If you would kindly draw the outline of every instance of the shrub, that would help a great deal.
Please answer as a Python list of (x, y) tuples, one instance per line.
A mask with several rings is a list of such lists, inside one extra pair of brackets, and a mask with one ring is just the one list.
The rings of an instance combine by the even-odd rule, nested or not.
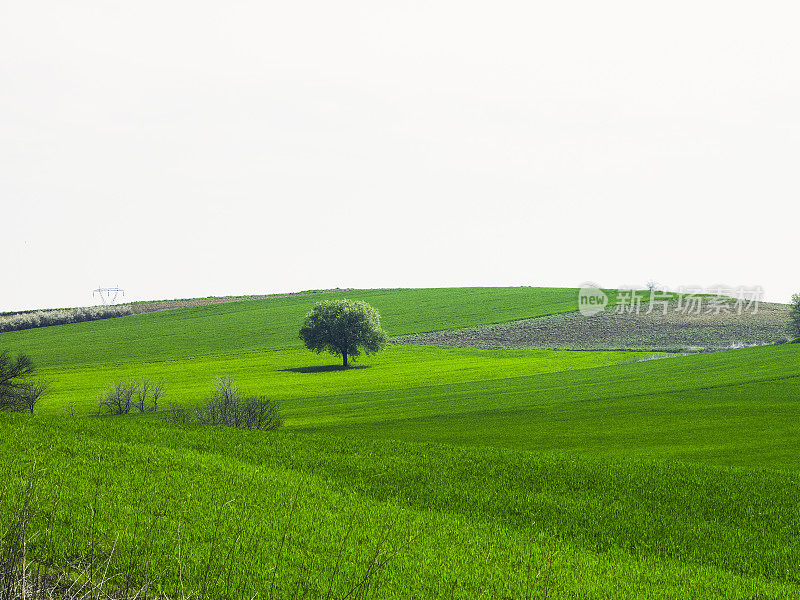
[(254, 396), (242, 399), (239, 405), (239, 427), (243, 427), (249, 429), (268, 430), (272, 430), (276, 429), (282, 425), (282, 421), (278, 415), (275, 403), (263, 396)]
[(14, 411), (26, 411), (33, 414), (36, 405), (42, 396), (47, 392), (49, 385), (48, 381), (31, 379), (30, 375), (36, 370), (28, 355), (18, 354), (13, 360), (7, 351), (1, 351), (0, 356), (0, 409)]
[(158, 400), (162, 397), (165, 390), (164, 383), (157, 381), (153, 381), (147, 378), (143, 378), (138, 384), (134, 392), (134, 403), (139, 412), (156, 412), (158, 409)]
[(158, 400), (163, 396), (165, 388), (163, 383), (144, 378), (140, 381), (118, 381), (113, 383), (109, 389), (101, 393), (98, 399), (98, 415), (120, 415), (129, 414), (134, 407), (141, 413), (158, 411)]
[(193, 412), (191, 409), (178, 405), (170, 404), (168, 412), (166, 417), (168, 421), (175, 423), (189, 423), (193, 421)]
[(202, 424), (238, 426), (238, 406), (241, 400), (238, 388), (230, 377), (219, 378), (214, 381), (214, 388), (209, 397), (197, 410), (198, 421)]
[(17, 408), (21, 411), (26, 411), (33, 415), (36, 406), (43, 395), (49, 391), (50, 382), (46, 380), (29, 380), (22, 384), (18, 399)]
[(202, 425), (220, 425), (247, 429), (270, 430), (276, 429), (282, 425), (282, 421), (278, 414), (275, 403), (263, 396), (252, 396), (242, 397), (237, 386), (230, 377), (215, 379), (214, 388), (205, 402), (191, 409), (171, 405), (166, 417), (170, 421), (176, 423), (184, 423), (195, 422)]

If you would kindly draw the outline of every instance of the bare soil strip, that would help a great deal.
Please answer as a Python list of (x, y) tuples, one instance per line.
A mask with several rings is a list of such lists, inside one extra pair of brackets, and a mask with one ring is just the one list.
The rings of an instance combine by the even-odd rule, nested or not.
[(756, 312), (751, 309), (738, 314), (705, 312), (690, 314), (676, 310), (679, 306), (673, 301), (664, 315), (662, 306), (646, 315), (647, 305), (637, 314), (618, 313), (612, 308), (602, 313), (589, 317), (581, 315), (578, 311), (491, 325), (397, 337), (391, 341), (401, 343), (472, 348), (555, 348), (585, 350), (629, 349), (672, 351), (678, 352), (722, 349), (788, 341), (786, 327), (789, 322), (789, 306), (784, 304), (760, 303)]

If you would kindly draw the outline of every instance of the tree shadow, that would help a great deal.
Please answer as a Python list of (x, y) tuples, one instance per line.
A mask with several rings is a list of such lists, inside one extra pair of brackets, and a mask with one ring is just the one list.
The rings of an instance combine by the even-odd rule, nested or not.
[(279, 371), (298, 373), (322, 373), (340, 371), (344, 371), (356, 369), (362, 369), (369, 368), (371, 365), (349, 365), (347, 368), (342, 365), (324, 365), (320, 366), (315, 366), (301, 367), (282, 369)]

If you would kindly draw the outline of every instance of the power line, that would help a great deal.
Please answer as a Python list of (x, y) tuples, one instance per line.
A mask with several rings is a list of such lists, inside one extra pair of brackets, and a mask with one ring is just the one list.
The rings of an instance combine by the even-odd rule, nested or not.
[(124, 297), (124, 289), (117, 287), (109, 287), (107, 288), (99, 287), (93, 291), (93, 297), (99, 297), (103, 305), (115, 304), (120, 295)]

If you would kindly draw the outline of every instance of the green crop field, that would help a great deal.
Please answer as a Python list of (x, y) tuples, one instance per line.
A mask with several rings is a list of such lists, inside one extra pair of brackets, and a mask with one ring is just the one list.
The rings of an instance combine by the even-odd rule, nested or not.
[[(800, 344), (783, 344), (699, 354), (654, 356), (651, 352), (480, 349), (393, 345), (345, 370), (330, 368), (338, 359), (303, 350), (296, 332), (305, 313), (323, 296), (364, 299), (378, 308), (388, 333), (401, 335), (482, 325), (573, 311), (577, 290), (536, 288), (472, 288), (445, 290), (373, 290), (243, 301), (0, 334), (0, 349), (29, 352), (52, 387), (34, 415), (0, 413), (1, 531), (9, 531), (28, 491), (31, 509), (29, 553), (46, 566), (68, 564), (75, 579), (91, 556), (102, 563), (110, 588), (144, 584), (170, 598), (800, 598)], [(159, 414), (95, 417), (98, 394), (116, 380), (146, 377), (165, 381), (163, 404), (188, 406), (201, 402), (219, 376), (233, 376), (245, 393), (266, 395), (277, 402), (285, 427), (270, 432), (166, 422)]]
[(695, 460), (710, 464), (800, 469), (800, 403), (800, 345), (790, 344), (680, 357), (585, 369), (462, 383), (292, 400), (286, 402), (286, 415), (314, 427), (403, 440), (504, 447), (522, 450), (566, 450), (619, 458), (630, 456)]
[[(96, 409), (98, 394), (114, 381), (145, 376), (165, 383), (168, 393), (165, 399), (175, 404), (189, 405), (199, 402), (209, 390), (215, 377), (233, 376), (244, 392), (264, 395), (283, 400), (348, 392), (364, 392), (505, 378), (510, 375), (542, 373), (615, 364), (654, 356), (651, 352), (594, 352), (535, 350), (493, 351), (401, 345), (392, 345), (380, 354), (361, 357), (355, 368), (346, 372), (327, 368), (332, 362), (330, 355), (317, 355), (306, 350), (277, 350), (160, 361), (41, 369), (41, 375), (51, 381), (51, 394), (42, 400), (41, 411), (51, 414), (63, 413), (65, 405), (85, 414)], [(294, 424), (290, 418), (286, 425)]]
[(352, 290), (219, 304), (163, 311), (90, 322), (4, 333), (0, 334), (0, 343), (5, 347), (34, 354), (40, 367), (82, 365), (161, 360), (260, 350), (303, 347), (296, 332), (303, 318), (316, 302), (324, 299), (347, 298), (367, 301), (378, 309), (382, 317), (382, 325), (391, 336), (507, 321), (575, 310), (578, 290), (567, 288), (520, 288), (458, 288), (403, 290)]

